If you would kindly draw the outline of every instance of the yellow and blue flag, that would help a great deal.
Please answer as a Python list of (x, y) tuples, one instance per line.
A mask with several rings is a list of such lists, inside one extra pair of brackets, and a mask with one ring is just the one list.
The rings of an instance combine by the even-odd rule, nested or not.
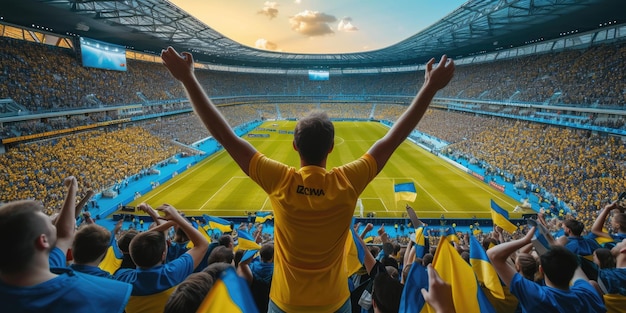
[[(107, 251), (105, 256), (98, 266), (100, 269), (109, 273), (112, 275), (119, 269), (122, 263), (123, 255), (117, 246), (116, 242), (115, 245), (110, 246)], [(119, 257), (117, 252), (115, 251), (119, 251)]]
[(454, 305), (458, 310), (465, 312), (475, 312), (488, 313), (495, 312), (493, 307), (480, 287), (472, 268), (460, 255), (450, 243), (446, 237), (442, 236), (434, 257), (433, 264), (434, 269), (438, 272), (442, 279), (451, 285)]
[(237, 243), (235, 249), (236, 250), (259, 250), (261, 247), (249, 233), (244, 230), (240, 230), (236, 233), (238, 234)]
[(417, 262), (412, 264), (406, 279), (401, 298), (399, 312), (428, 312), (428, 306), (425, 306), (426, 303), (421, 292), (422, 288), (428, 289), (429, 282), (427, 270), (421, 263)]
[(416, 257), (419, 258), (423, 258), (423, 257), (426, 253), (426, 246), (424, 232), (424, 227), (418, 227), (415, 231), (415, 241), (414, 239)]
[(447, 227), (442, 235), (447, 237), (449, 241), (457, 243), (460, 243), (460, 240), (457, 235), (456, 231), (454, 227)]
[(240, 313), (259, 313), (247, 283), (245, 280), (237, 276), (234, 268), (230, 267), (225, 269), (221, 276), (212, 287), (196, 312), (201, 313), (221, 313), (225, 312)]
[(205, 214), (204, 214), (202, 215), (208, 225), (211, 229), (216, 229), (224, 233), (227, 233), (232, 232), (233, 228), (233, 223), (222, 218), (210, 216)]
[(243, 255), (240, 261), (239, 261), (240, 263), (243, 262), (247, 261), (248, 259), (255, 258), (258, 256), (259, 252), (259, 250), (246, 250)]
[[(615, 242), (613, 238), (598, 236), (592, 233), (590, 233), (584, 237), (595, 241), (601, 246), (603, 246), (608, 243), (613, 243)], [(603, 228), (603, 232), (608, 233), (608, 230), (605, 228)]]
[(348, 235), (344, 249), (345, 259), (345, 269), (349, 276), (359, 271), (364, 263), (365, 257), (365, 250), (359, 239), (357, 237), (358, 235), (353, 228), (350, 228), (350, 234)]
[(492, 219), (494, 224), (500, 227), (510, 233), (514, 233), (518, 227), (509, 221), (509, 215), (507, 211), (502, 208), (491, 199), (491, 213)]
[(415, 186), (413, 182), (407, 182), (405, 183), (399, 183), (394, 185), (394, 192), (396, 201), (405, 200), (405, 201), (414, 202), (416, 198), (417, 194), (417, 192)]
[(479, 282), (485, 285), (485, 286), (495, 298), (504, 299), (505, 297), (504, 291), (500, 280), (484, 249), (478, 240), (474, 236), (470, 236), (470, 263), (475, 274)]
[(123, 252), (119, 248), (117, 241), (114, 235), (111, 235), (110, 245), (106, 252), (105, 256), (98, 266), (101, 269), (113, 275), (120, 267), (122, 263), (123, 256)]
[[(195, 221), (192, 221), (192, 225), (198, 230), (209, 243), (211, 242), (211, 239), (206, 230), (203, 226), (199, 224)], [(193, 248), (194, 246), (193, 242), (191, 240), (187, 243), (186, 247), (189, 249)]]
[(269, 220), (273, 220), (273, 213), (271, 212), (256, 212), (255, 223), (264, 223)]

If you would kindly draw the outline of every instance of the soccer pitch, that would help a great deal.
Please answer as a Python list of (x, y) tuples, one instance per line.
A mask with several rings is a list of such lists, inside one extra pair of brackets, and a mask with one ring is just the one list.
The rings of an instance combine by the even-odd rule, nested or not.
[[(429, 152), (406, 140), (390, 159), (383, 170), (370, 184), (361, 195), (364, 215), (370, 212), (375, 212), (377, 217), (402, 217), (407, 203), (412, 206), (420, 217), (429, 218), (438, 218), (443, 214), (448, 218), (490, 218), (490, 199), (494, 200), (507, 211), (511, 211), (519, 202), (496, 190)], [(268, 197), (263, 190), (244, 174), (225, 151), (220, 151), (129, 204), (135, 206), (143, 201), (155, 207), (163, 203), (169, 203), (189, 216), (198, 216), (204, 214), (219, 216), (244, 216), (246, 211), (268, 211), (272, 210)], [(327, 169), (352, 161), (364, 154), (370, 146), (387, 132), (388, 128), (377, 122), (344, 121), (335, 123), (335, 148), (329, 156)], [(265, 122), (260, 128), (272, 131), (254, 130), (250, 134), (269, 134), (267, 138), (244, 137), (260, 151), (269, 157), (299, 169), (299, 158), (292, 146), (293, 134), (280, 134), (279, 131), (294, 131), (295, 121)], [(394, 183), (413, 181), (417, 190), (417, 197), (414, 202), (396, 201), (393, 189)], [(356, 217), (361, 212), (358, 206), (355, 210)]]

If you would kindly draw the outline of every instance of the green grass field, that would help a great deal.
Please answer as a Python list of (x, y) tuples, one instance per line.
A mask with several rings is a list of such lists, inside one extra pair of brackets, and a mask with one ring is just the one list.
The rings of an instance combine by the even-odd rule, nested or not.
[[(442, 213), (448, 218), (486, 218), (490, 216), (489, 199), (493, 199), (509, 212), (519, 203), (515, 200), (481, 182), (450, 164), (406, 140), (398, 149), (382, 171), (366, 189), (361, 196), (365, 214), (376, 211), (376, 217), (400, 217), (405, 211), (405, 201), (395, 201), (393, 187), (395, 182), (413, 181), (417, 189), (417, 200), (410, 204), (422, 218), (438, 218)], [(132, 207), (144, 201), (154, 207), (164, 203), (169, 203), (189, 216), (205, 214), (220, 216), (243, 216), (245, 211), (267, 211), (272, 209), (267, 197), (263, 190), (244, 174), (226, 152), (222, 151), (203, 161), (131, 203)], [(335, 147), (328, 160), (328, 168), (349, 162), (364, 154), (371, 145), (385, 134), (388, 128), (377, 122), (335, 122), (336, 132)], [(270, 138), (247, 138), (257, 149), (271, 158), (295, 167), (299, 167), (299, 158), (291, 143), (294, 135), (263, 131), (252, 132), (270, 134)], [(295, 125), (293, 121), (265, 122), (261, 127), (292, 131)], [(357, 208), (354, 215), (358, 215)]]

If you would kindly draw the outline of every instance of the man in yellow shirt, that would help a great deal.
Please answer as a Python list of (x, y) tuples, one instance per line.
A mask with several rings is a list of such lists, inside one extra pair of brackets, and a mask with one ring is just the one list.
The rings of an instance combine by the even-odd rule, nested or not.
[(326, 167), (327, 156), (334, 148), (334, 127), (327, 115), (321, 112), (315, 112), (299, 120), (295, 129), (293, 145), (301, 159), (300, 170), (267, 158), (249, 143), (236, 135), (222, 115), (204, 92), (194, 73), (194, 63), (192, 55), (186, 51), (180, 54), (170, 47), (161, 53), (163, 62), (173, 76), (183, 84), (195, 110), (211, 134), (225, 149), (245, 173), (261, 186), (268, 194), (274, 210), (275, 224), (275, 266), (270, 295), (269, 312), (349, 312), (351, 308), (349, 299), (348, 276), (343, 265), (345, 259), (343, 247), (350, 233), (349, 228), (357, 199), (366, 186), (380, 171), (396, 149), (414, 129), (424, 114), (437, 91), (447, 85), (454, 73), (454, 63), (444, 55), (437, 66), (433, 66), (436, 60), (432, 59), (426, 65), (424, 85), (408, 108), (384, 137), (375, 143), (365, 155), (352, 162), (328, 171)]

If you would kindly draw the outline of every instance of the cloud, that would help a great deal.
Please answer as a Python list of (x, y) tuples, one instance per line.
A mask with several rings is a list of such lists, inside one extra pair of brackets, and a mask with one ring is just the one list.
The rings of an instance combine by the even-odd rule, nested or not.
[(278, 14), (278, 8), (277, 10), (278, 5), (277, 2), (273, 2), (267, 1), (264, 3), (264, 7), (257, 13), (267, 16), (271, 19), (275, 18)]
[(303, 35), (312, 37), (315, 36), (321, 36), (334, 33), (329, 24), (337, 21), (336, 17), (321, 12), (305, 10), (305, 11), (299, 13), (289, 19), (292, 30), (293, 30)]
[(297, 4), (301, 4), (302, 0), (295, 0), (294, 3)]
[(278, 46), (274, 43), (267, 40), (263, 38), (259, 38), (255, 43), (255, 47), (259, 49), (270, 50), (277, 50)]
[(348, 32), (352, 32), (360, 30), (357, 27), (352, 24), (352, 19), (349, 17), (345, 17), (340, 20), (338, 26), (338, 31)]

